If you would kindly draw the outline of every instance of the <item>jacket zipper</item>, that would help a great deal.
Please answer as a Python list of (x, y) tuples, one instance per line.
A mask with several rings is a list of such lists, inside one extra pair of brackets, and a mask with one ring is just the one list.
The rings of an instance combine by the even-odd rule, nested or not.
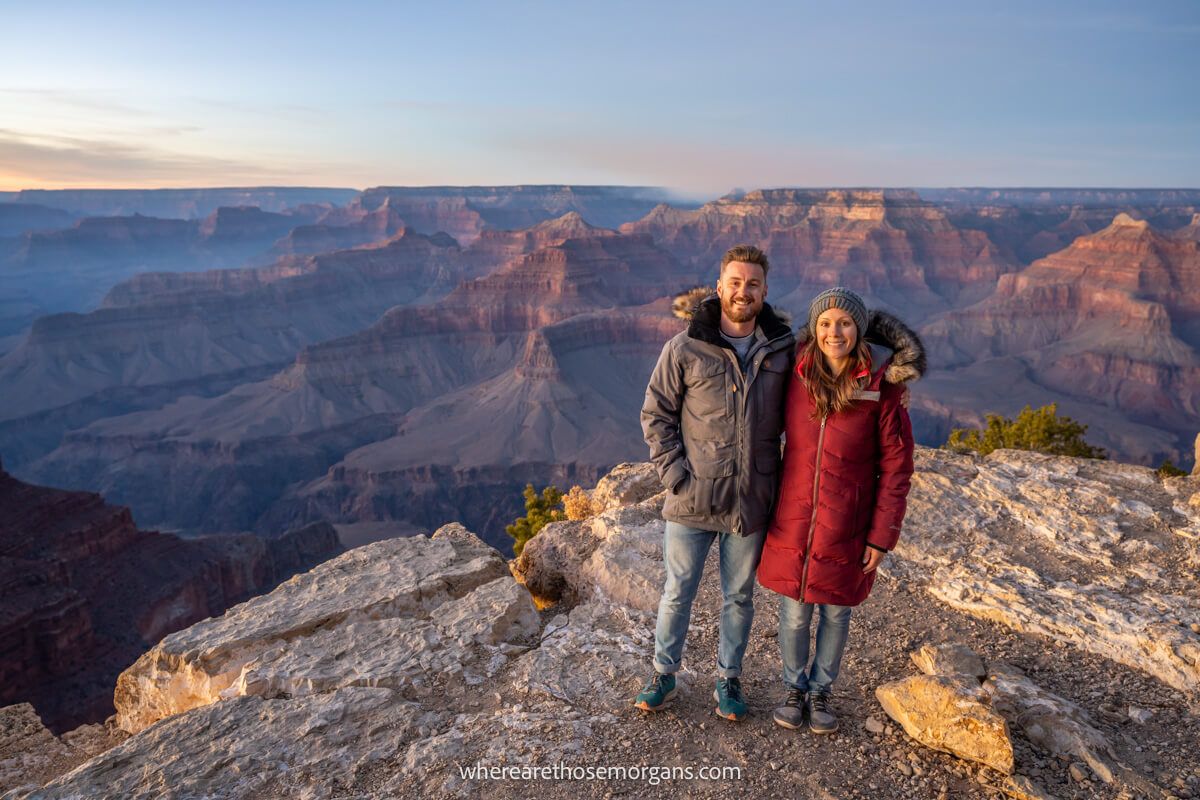
[[(736, 453), (741, 454), (743, 450), (742, 432), (743, 402), (748, 391), (741, 374), (741, 366), (737, 354), (731, 351), (726, 351), (732, 361), (735, 368), (734, 388), (735, 400), (735, 407)], [(740, 535), (742, 533), (741, 529), (740, 486), (743, 476), (739, 470), (735, 477), (734, 497), (735, 501), (733, 527), (732, 533)], [(741, 398), (737, 398), (739, 382), (742, 384)]]
[[(745, 451), (742, 435), (742, 427), (741, 420), (745, 415), (745, 406), (746, 398), (749, 393), (749, 381), (742, 375), (740, 362), (736, 353), (732, 349), (722, 348), (732, 361), (735, 368), (734, 394), (738, 393), (737, 387), (740, 381), (742, 385), (741, 393), (743, 397), (739, 400), (735, 400), (735, 425), (737, 433), (737, 450), (739, 454)], [(733, 533), (741, 535), (741, 496), (740, 485), (745, 476), (740, 472), (735, 477), (735, 501)], [(762, 359), (774, 354), (775, 349), (767, 349), (785, 337), (780, 336), (766, 342), (760, 349), (766, 350), (766, 354), (759, 359), (760, 364)], [(824, 420), (821, 425), (823, 431)]]
[(812, 511), (807, 538), (807, 542), (802, 573), (799, 602), (804, 603), (809, 562), (811, 556), (818, 506), (819, 481), (821, 460), (823, 449), (823, 441), (826, 424), (826, 418), (824, 415), (821, 420), (814, 471)]

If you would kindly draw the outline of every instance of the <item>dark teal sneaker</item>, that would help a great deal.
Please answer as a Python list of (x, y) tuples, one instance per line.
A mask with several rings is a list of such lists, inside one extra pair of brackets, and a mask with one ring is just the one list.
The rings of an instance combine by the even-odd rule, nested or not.
[(748, 714), (748, 708), (743, 698), (739, 677), (731, 678), (717, 678), (714, 698), (718, 703), (716, 710), (717, 715), (729, 720), (740, 721)]
[(653, 676), (649, 679), (635, 699), (634, 704), (637, 708), (648, 711), (654, 711), (662, 709), (668, 701), (676, 695), (676, 679), (674, 674), (664, 674), (655, 672)]

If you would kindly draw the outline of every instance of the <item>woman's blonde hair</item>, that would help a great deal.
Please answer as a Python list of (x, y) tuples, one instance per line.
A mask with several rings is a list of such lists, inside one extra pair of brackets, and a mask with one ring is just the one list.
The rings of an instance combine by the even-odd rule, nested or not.
[(864, 384), (862, 379), (853, 377), (865, 366), (870, 366), (870, 350), (861, 332), (856, 332), (857, 342), (844, 369), (836, 376), (830, 368), (814, 337), (810, 338), (801, 348), (797, 358), (801, 377), (812, 398), (814, 408), (813, 419), (820, 418), (845, 410), (851, 406), (854, 392)]

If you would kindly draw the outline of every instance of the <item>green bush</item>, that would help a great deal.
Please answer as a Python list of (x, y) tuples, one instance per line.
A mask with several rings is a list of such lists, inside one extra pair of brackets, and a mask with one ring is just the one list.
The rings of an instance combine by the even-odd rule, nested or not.
[(526, 516), (519, 518), (506, 527), (506, 533), (514, 539), (514, 555), (519, 557), (526, 543), (543, 527), (550, 522), (561, 521), (567, 518), (565, 511), (560, 508), (563, 497), (562, 491), (553, 486), (546, 486), (539, 497), (531, 483), (527, 485), (523, 493), (525, 501)]
[(1156, 473), (1160, 478), (1183, 476), (1189, 474), (1184, 470), (1179, 468), (1169, 459), (1165, 459), (1161, 465), (1157, 468)]
[(986, 414), (987, 423), (984, 429), (953, 429), (945, 447), (957, 450), (972, 450), (984, 455), (1001, 448), (1029, 450), (1050, 454), (1102, 459), (1108, 458), (1105, 449), (1089, 445), (1083, 437), (1088, 427), (1065, 416), (1058, 417), (1056, 403), (1034, 410), (1027, 404), (1014, 421), (996, 414)]

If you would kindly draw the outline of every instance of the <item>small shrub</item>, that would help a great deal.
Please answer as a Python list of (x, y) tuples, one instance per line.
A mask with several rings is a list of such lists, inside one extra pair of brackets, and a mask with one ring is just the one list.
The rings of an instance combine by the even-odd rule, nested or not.
[(596, 515), (598, 510), (592, 500), (588, 492), (576, 484), (570, 490), (563, 499), (563, 505), (567, 520), (575, 521), (587, 519)]
[(514, 555), (519, 557), (526, 543), (548, 523), (566, 519), (566, 513), (559, 507), (563, 498), (562, 492), (554, 486), (546, 486), (539, 496), (531, 484), (527, 484), (523, 493), (525, 501), (526, 516), (519, 518), (506, 527), (506, 533), (514, 539)]
[(1156, 469), (1156, 474), (1161, 478), (1184, 476), (1188, 474), (1185, 470), (1179, 468), (1169, 459), (1165, 459), (1161, 465)]
[(1049, 454), (1101, 459), (1108, 458), (1105, 449), (1088, 444), (1083, 437), (1088, 427), (1065, 416), (1058, 417), (1056, 403), (1034, 410), (1027, 404), (1014, 421), (996, 414), (986, 414), (987, 423), (985, 429), (953, 429), (945, 446), (949, 449), (975, 451), (984, 456), (999, 448), (1030, 450)]

